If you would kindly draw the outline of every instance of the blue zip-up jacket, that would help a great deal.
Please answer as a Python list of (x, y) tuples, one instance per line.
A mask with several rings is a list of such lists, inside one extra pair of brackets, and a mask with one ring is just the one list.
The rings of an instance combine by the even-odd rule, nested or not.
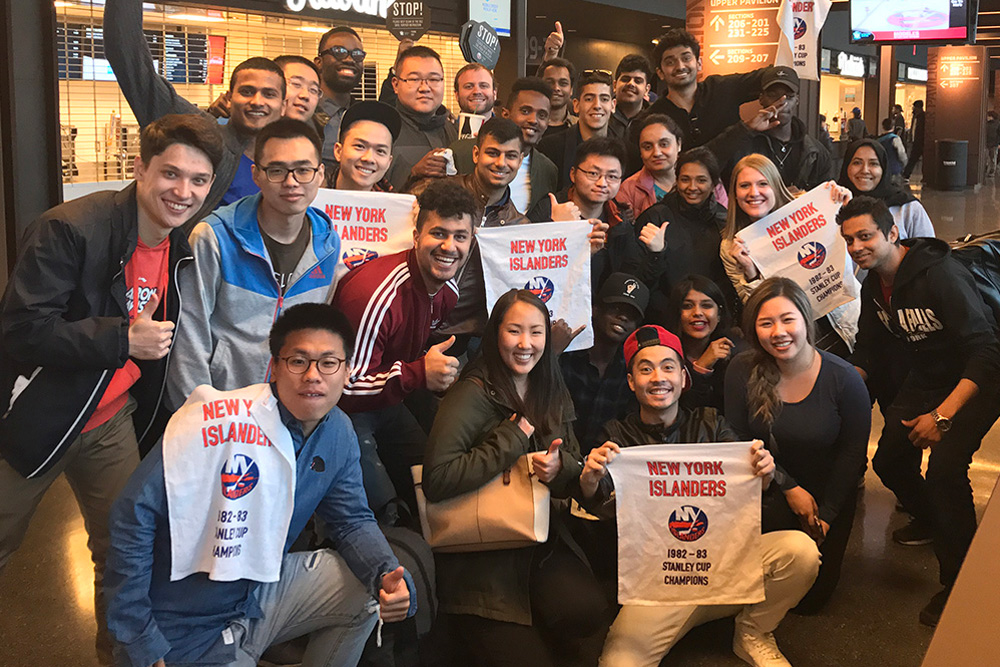
[(197, 385), (208, 384), (224, 392), (269, 380), (270, 357), (266, 342), (271, 326), (283, 309), (301, 303), (331, 301), (335, 265), (340, 253), (340, 239), (328, 216), (312, 206), (307, 211), (307, 219), (311, 227), (311, 239), (292, 276), (286, 293), (282, 296), (258, 223), (257, 212), (261, 194), (249, 196), (215, 212), (193, 229), (189, 239), (195, 259), (195, 269), (183, 272), (180, 282), (184, 328), (175, 336), (167, 386), (167, 406), (173, 410), (178, 409)]
[[(209, 580), (205, 574), (194, 574), (176, 582), (170, 582), (171, 545), (161, 443), (142, 461), (113, 506), (109, 521), (111, 540), (104, 583), (108, 601), (108, 627), (114, 637), (116, 664), (132, 667), (146, 667), (165, 657), (166, 663), (227, 664), (235, 659), (235, 645), (223, 642), (222, 633), (233, 620), (260, 618), (262, 614), (255, 592), (260, 583), (246, 580), (223, 582)], [(338, 553), (377, 601), (382, 575), (400, 566), (367, 505), (361, 474), (359, 446), (349, 417), (335, 406), (305, 440), (299, 423), (278, 400), (281, 421), (290, 432), (296, 453), (296, 483), (293, 512), (285, 543), (286, 553), (314, 512), (322, 518)], [(403, 575), (411, 595), (409, 617), (416, 612), (415, 584), (408, 572)], [(318, 456), (325, 465), (313, 465)]]

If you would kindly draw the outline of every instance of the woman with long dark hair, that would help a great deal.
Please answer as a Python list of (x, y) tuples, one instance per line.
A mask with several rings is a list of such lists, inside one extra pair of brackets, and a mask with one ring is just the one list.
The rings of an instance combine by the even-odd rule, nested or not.
[[(511, 290), (499, 299), (493, 309), (481, 345), (481, 356), (467, 367), (441, 403), (428, 439), (422, 483), (428, 501), (437, 502), (476, 490), (511, 467), (523, 455), (532, 453), (534, 472), (556, 498), (566, 498), (577, 489), (582, 466), (578, 444), (572, 428), (573, 406), (550, 345), (550, 316), (544, 303), (528, 290)], [(548, 541), (531, 547), (477, 552), (436, 554), (438, 598), (451, 627), (469, 654), (461, 657), (461, 664), (488, 665), (544, 665), (565, 664), (594, 664), (601, 640), (585, 641), (609, 621), (607, 603), (581, 553), (553, 508)]]
[[(778, 169), (770, 159), (760, 154), (750, 154), (741, 159), (733, 169), (730, 190), (730, 205), (719, 251), (727, 272), (741, 300), (745, 302), (764, 277), (754, 263), (746, 244), (737, 236), (738, 232), (792, 201), (794, 197), (785, 185)], [(817, 322), (818, 328), (817, 344), (820, 349), (829, 350), (845, 358), (853, 350), (860, 310), (860, 299), (854, 299), (837, 308)], [(830, 181), (826, 184), (834, 201), (845, 202), (851, 198), (851, 192)], [(843, 277), (856, 282), (854, 275)], [(856, 285), (856, 293), (860, 293), (860, 285)]]
[(681, 406), (687, 409), (702, 407), (713, 407), (722, 412), (724, 408), (724, 379), (729, 362), (735, 354), (743, 349), (742, 337), (738, 330), (732, 329), (732, 316), (723, 294), (716, 283), (704, 276), (694, 274), (687, 276), (675, 285), (670, 298), (668, 313), (668, 329), (676, 333), (681, 340), (691, 384), (681, 397)]
[(765, 532), (798, 528), (810, 534), (820, 546), (822, 565), (816, 583), (799, 605), (800, 611), (815, 611), (822, 607), (831, 596), (839, 578), (841, 565), (853, 522), (858, 484), (864, 469), (871, 423), (871, 409), (866, 386), (854, 367), (837, 356), (815, 348), (812, 315), (807, 295), (796, 283), (786, 278), (775, 277), (764, 280), (746, 303), (744, 314), (744, 334), (752, 349), (736, 357), (728, 369), (725, 386), (726, 417), (740, 437), (763, 439), (776, 460), (775, 486), (782, 492), (773, 494), (765, 505), (762, 528)]
[(885, 203), (893, 217), (899, 232), (900, 239), (935, 236), (933, 225), (924, 207), (908, 189), (893, 183), (889, 173), (888, 154), (880, 142), (874, 139), (862, 139), (849, 144), (845, 154), (838, 184), (849, 189), (855, 197), (864, 194), (881, 200)]

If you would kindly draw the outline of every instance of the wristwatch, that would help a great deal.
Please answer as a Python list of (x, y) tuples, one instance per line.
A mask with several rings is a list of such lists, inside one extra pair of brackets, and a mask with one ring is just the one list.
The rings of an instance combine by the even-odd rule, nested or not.
[(943, 416), (938, 413), (936, 409), (931, 412), (931, 415), (939, 431), (943, 433), (949, 431), (952, 426), (952, 419)]

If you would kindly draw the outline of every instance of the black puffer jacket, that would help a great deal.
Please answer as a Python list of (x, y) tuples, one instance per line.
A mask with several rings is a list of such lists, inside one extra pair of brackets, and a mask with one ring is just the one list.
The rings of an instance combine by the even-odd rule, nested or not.
[[(135, 184), (120, 192), (100, 192), (62, 204), (42, 214), (30, 227), (0, 307), (0, 454), (16, 470), (27, 478), (43, 474), (59, 460), (94, 412), (115, 371), (128, 361), (128, 319), (124, 270), (138, 243), (138, 219)], [(164, 384), (167, 359), (137, 363), (143, 375), (129, 392), (139, 404), (133, 416), (138, 439), (155, 440), (165, 424), (166, 415), (157, 416)], [(166, 319), (179, 324), (178, 269), (193, 257), (182, 230), (171, 231), (170, 280), (165, 306)]]

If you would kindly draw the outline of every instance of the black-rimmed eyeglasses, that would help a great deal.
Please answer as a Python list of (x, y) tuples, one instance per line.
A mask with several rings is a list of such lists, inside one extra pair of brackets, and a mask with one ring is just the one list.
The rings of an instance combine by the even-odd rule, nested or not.
[(281, 183), (285, 181), (290, 172), (293, 176), (294, 180), (300, 184), (306, 184), (310, 183), (314, 180), (320, 167), (309, 167), (303, 166), (291, 168), (276, 165), (266, 166), (254, 163), (258, 168), (264, 172), (268, 181), (274, 183)]
[(361, 62), (365, 60), (367, 53), (361, 49), (348, 49), (342, 46), (334, 46), (319, 52), (319, 56), (329, 55), (338, 60), (345, 60), (349, 55), (354, 62)]
[(346, 360), (332, 356), (326, 356), (319, 359), (311, 359), (303, 356), (295, 355), (285, 357), (278, 357), (284, 364), (289, 372), (295, 374), (306, 374), (314, 362), (319, 372), (324, 375), (331, 375), (335, 374), (339, 371)]

